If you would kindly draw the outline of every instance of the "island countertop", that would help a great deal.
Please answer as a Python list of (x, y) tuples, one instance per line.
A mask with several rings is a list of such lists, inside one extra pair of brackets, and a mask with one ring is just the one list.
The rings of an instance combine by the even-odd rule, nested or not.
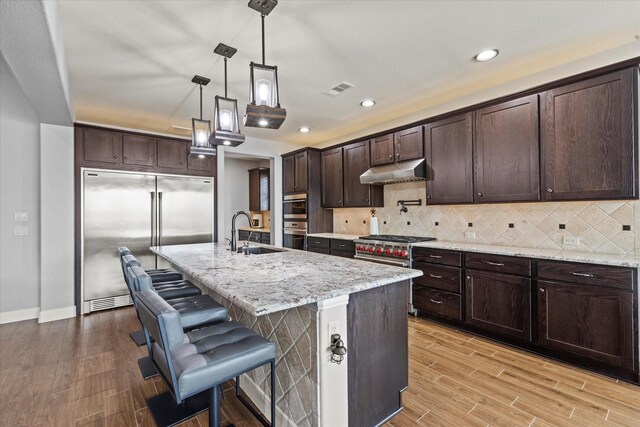
[[(229, 252), (228, 245), (221, 243), (205, 243), (197, 244), (151, 247), (152, 251), (169, 262), (186, 274), (244, 309), (253, 315), (259, 316), (275, 312), (398, 282), (421, 276), (421, 271), (291, 249), (281, 248), (282, 252), (257, 255), (246, 255)], [(250, 245), (270, 247), (266, 245)]]

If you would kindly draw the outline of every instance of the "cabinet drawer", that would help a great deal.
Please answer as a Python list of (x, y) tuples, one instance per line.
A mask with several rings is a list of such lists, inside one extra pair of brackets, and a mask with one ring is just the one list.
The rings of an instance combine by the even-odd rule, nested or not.
[(532, 271), (531, 260), (527, 258), (522, 258), (507, 256), (496, 255), (476, 253), (465, 253), (465, 264), (466, 268), (470, 268), (482, 270), (527, 276), (531, 276)]
[(332, 239), (330, 245), (330, 246), (333, 252), (333, 250), (343, 251), (347, 251), (352, 252), (352, 257), (355, 253), (355, 244), (353, 241), (337, 239)]
[(418, 248), (413, 248), (413, 262), (427, 262), (446, 265), (456, 266), (461, 267), (462, 253), (460, 252), (436, 249)]
[(332, 249), (331, 251), (331, 255), (346, 258), (354, 258), (355, 252), (355, 251), (344, 250), (336, 249)]
[(307, 245), (310, 249), (312, 247), (329, 249), (330, 247), (330, 239), (314, 237), (307, 237)]
[(616, 288), (626, 290), (633, 290), (635, 282), (634, 270), (629, 268), (577, 263), (550, 261), (539, 260), (538, 265), (538, 277), (542, 279), (579, 283)]
[(461, 293), (461, 269), (457, 267), (443, 266), (428, 263), (414, 262), (412, 268), (422, 270), (424, 275), (413, 280), (415, 284), (423, 285), (438, 289), (457, 293)]
[(413, 303), (415, 308), (433, 314), (458, 320), (462, 320), (462, 304), (460, 295), (419, 285), (413, 285)]
[(308, 246), (307, 249), (307, 251), (317, 253), (328, 255), (330, 255), (330, 251), (329, 248), (325, 248), (312, 246)]

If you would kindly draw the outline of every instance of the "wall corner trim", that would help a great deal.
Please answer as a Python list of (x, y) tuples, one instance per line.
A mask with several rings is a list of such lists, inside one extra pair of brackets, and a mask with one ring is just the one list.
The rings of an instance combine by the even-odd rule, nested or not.
[(34, 319), (38, 318), (40, 310), (39, 307), (35, 307), (31, 308), (12, 311), (4, 312), (0, 312), (0, 324), (12, 323), (21, 321)]
[(38, 323), (42, 323), (71, 318), (76, 316), (76, 309), (75, 305), (71, 306), (56, 309), (40, 311), (38, 317)]

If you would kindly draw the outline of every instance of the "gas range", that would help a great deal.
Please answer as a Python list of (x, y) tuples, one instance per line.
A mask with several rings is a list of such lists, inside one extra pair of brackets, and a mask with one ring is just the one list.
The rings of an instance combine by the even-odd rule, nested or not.
[(355, 240), (356, 248), (356, 254), (354, 258), (407, 267), (411, 267), (411, 244), (419, 242), (436, 240), (432, 237), (414, 236), (384, 235), (371, 235), (361, 237)]

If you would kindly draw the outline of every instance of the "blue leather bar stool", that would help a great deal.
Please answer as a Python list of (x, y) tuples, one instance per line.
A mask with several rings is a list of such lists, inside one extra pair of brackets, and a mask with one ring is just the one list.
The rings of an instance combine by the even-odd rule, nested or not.
[[(206, 403), (208, 394), (209, 426), (220, 427), (220, 397), (221, 385), (234, 377), (238, 383), (240, 375), (269, 363), (271, 368), (271, 421), (270, 425), (255, 409), (251, 410), (263, 424), (275, 427), (276, 422), (275, 373), (275, 362), (276, 350), (274, 344), (240, 324), (232, 321), (184, 333), (179, 313), (157, 294), (148, 289), (134, 294), (143, 326), (151, 359), (168, 385), (170, 395), (165, 394), (148, 399), (147, 403), (158, 426), (173, 425), (197, 414), (206, 408), (195, 403), (189, 404), (189, 398), (198, 398)], [(167, 398), (172, 396), (177, 406), (167, 409)]]
[[(171, 299), (183, 297), (200, 295), (202, 293), (199, 288), (187, 280), (182, 279), (174, 281), (154, 281), (150, 274), (152, 285), (155, 291), (158, 292), (163, 299)], [(126, 255), (122, 258), (122, 262), (125, 267), (125, 272), (127, 266), (137, 266), (142, 267), (138, 260), (132, 255)], [(127, 280), (126, 275), (125, 276), (125, 280)]]
[[(165, 282), (182, 280), (183, 278), (182, 274), (172, 269), (148, 269), (144, 270), (152, 277), (153, 282)], [(134, 255), (127, 247), (118, 247), (118, 251), (121, 259), (126, 255)], [(124, 273), (124, 267), (123, 269), (123, 275)]]

